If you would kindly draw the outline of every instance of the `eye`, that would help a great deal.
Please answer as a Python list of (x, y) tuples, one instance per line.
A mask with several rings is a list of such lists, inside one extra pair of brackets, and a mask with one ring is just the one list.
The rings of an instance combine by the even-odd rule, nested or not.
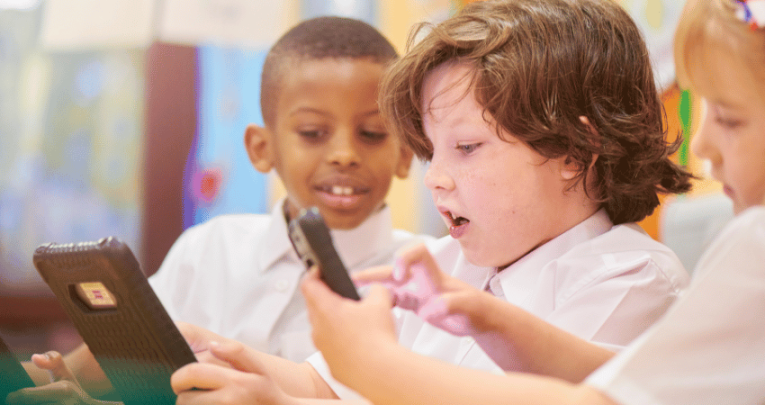
[(305, 140), (313, 141), (321, 139), (325, 134), (326, 136), (326, 131), (319, 129), (300, 129), (296, 131), (300, 137), (307, 139)]
[(461, 152), (465, 154), (469, 154), (473, 152), (479, 147), (483, 144), (480, 143), (470, 143), (466, 144), (457, 144), (456, 149)]
[(378, 143), (383, 141), (387, 138), (388, 134), (386, 132), (380, 131), (361, 130), (360, 135), (363, 139), (369, 143)]
[(744, 122), (741, 120), (728, 118), (720, 116), (717, 116), (715, 119), (718, 125), (728, 129), (735, 129), (739, 127), (743, 126)]
[(716, 105), (712, 104), (711, 109), (712, 116), (714, 119), (715, 123), (723, 128), (730, 130), (733, 130), (746, 124), (745, 120), (736, 117), (737, 114), (729, 112), (728, 110)]

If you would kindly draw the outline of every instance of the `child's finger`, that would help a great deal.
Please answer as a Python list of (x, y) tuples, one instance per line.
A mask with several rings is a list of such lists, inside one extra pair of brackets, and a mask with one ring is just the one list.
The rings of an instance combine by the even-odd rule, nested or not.
[(72, 371), (68, 367), (64, 361), (62, 355), (56, 351), (50, 351), (43, 354), (34, 354), (31, 358), (32, 362), (39, 368), (47, 370), (51, 378), (51, 382), (64, 381), (70, 381), (76, 384), (77, 380)]
[(469, 295), (464, 292), (458, 292), (456, 293), (447, 293), (440, 295), (434, 299), (429, 301), (419, 309), (418, 315), (427, 322), (432, 324), (448, 332), (457, 336), (465, 336), (474, 333), (474, 329), (469, 316), (462, 312), (462, 306), (466, 303), (466, 299)]
[(352, 280), (358, 285), (362, 286), (373, 283), (385, 282), (389, 282), (393, 281), (393, 266), (378, 266), (376, 267), (372, 267), (361, 271), (355, 272), (351, 275)]
[(223, 343), (211, 342), (210, 351), (216, 358), (229, 364), (236, 370), (264, 375), (268, 372), (260, 360), (247, 351), (244, 345), (238, 342), (231, 342)]
[(192, 363), (182, 367), (172, 374), (171, 379), (171, 387), (176, 394), (193, 389), (216, 389), (222, 387), (228, 379), (227, 372), (232, 370), (217, 365), (197, 363)]
[(399, 281), (402, 281), (411, 277), (412, 273), (411, 268), (415, 266), (422, 267), (425, 271), (428, 278), (435, 281), (440, 280), (441, 274), (440, 269), (435, 260), (424, 244), (419, 244), (400, 250), (397, 255), (393, 278)]
[(301, 290), (306, 300), (306, 302), (309, 308), (324, 308), (327, 302), (333, 302), (338, 298), (321, 279), (318, 268), (314, 266), (306, 274), (301, 282)]
[(369, 295), (363, 300), (374, 305), (379, 305), (383, 306), (387, 308), (392, 308), (394, 304), (393, 299), (393, 294), (386, 288), (380, 284), (375, 284), (370, 287)]
[(183, 322), (176, 322), (176, 326), (195, 354), (196, 353), (203, 352), (209, 349), (208, 344), (209, 341), (224, 341), (225, 339), (218, 335), (201, 327), (191, 324)]

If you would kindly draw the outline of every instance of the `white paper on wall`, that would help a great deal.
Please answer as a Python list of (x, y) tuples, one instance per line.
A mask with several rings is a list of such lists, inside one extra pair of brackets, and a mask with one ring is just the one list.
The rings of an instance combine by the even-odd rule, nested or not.
[(288, 28), (285, 22), (290, 20), (294, 6), (291, 1), (257, 0), (165, 0), (160, 12), (158, 31), (158, 38), (164, 42), (187, 44), (210, 44), (243, 48), (267, 48), (277, 40)]
[(40, 37), (43, 48), (52, 51), (74, 51), (116, 48), (140, 48), (148, 46), (152, 40), (152, 24), (155, 5), (154, 0), (46, 0), (44, 4)]

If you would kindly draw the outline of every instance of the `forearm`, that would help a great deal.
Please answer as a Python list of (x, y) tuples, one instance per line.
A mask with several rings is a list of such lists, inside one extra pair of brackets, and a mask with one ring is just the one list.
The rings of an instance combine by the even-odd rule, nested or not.
[(262, 363), (270, 378), (287, 394), (294, 397), (303, 398), (313, 398), (336, 399), (337, 397), (334, 392), (326, 382), (314, 368), (308, 362), (298, 363), (248, 348), (247, 350)]
[(327, 399), (319, 399), (305, 398), (296, 399), (300, 405), (372, 405), (372, 403), (368, 401), (362, 399), (358, 400), (349, 400)]
[[(347, 379), (345, 383), (376, 404), (441, 404), (445, 403), (457, 405), (492, 404), (506, 404), (510, 403), (534, 405), (587, 403), (590, 405), (611, 403), (601, 398), (601, 403), (592, 399), (601, 397), (587, 387), (574, 385), (560, 380), (526, 374), (493, 375), (487, 372), (467, 369), (413, 353), (398, 345), (391, 345), (368, 355), (364, 360), (365, 366), (360, 368), (353, 373), (346, 373)], [(588, 401), (583, 400), (585, 393)]]
[(479, 301), (475, 308), (480, 314), (482, 320), (476, 324), (478, 331), (475, 337), (478, 344), (500, 365), (514, 363), (523, 371), (561, 379), (575, 383), (580, 382), (588, 375), (612, 357), (614, 353), (567, 332), (518, 307), (486, 294)]

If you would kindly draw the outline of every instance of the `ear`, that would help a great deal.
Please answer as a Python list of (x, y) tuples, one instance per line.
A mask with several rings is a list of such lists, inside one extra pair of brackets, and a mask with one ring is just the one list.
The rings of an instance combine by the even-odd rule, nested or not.
[(413, 153), (411, 149), (405, 146), (401, 146), (399, 158), (395, 172), (395, 174), (398, 178), (403, 179), (407, 178), (408, 176), (413, 158)]
[(561, 177), (565, 180), (571, 180), (573, 179), (582, 172), (582, 165), (572, 161), (569, 157), (564, 157), (561, 163)]
[[(573, 179), (576, 175), (585, 170), (586, 169), (578, 165), (574, 165), (569, 162), (567, 157), (563, 170), (561, 173), (565, 179), (569, 180)], [(592, 135), (590, 142), (594, 144), (597, 142), (599, 147), (600, 147), (599, 143), (598, 132), (592, 125), (589, 118), (588, 118), (583, 115), (579, 115), (579, 121), (586, 127), (588, 132)], [(590, 165), (586, 170), (591, 170), (600, 155), (593, 153)]]
[(249, 124), (246, 129), (244, 139), (245, 146), (250, 160), (254, 168), (260, 172), (267, 173), (274, 167), (274, 156), (272, 145), (272, 132), (266, 128), (253, 124)]
[[(562, 165), (561, 172), (562, 177), (567, 180), (571, 180), (583, 171), (592, 169), (599, 156), (598, 154), (593, 154), (589, 167), (585, 168), (578, 164), (571, 162), (567, 156)], [(586, 116), (580, 116), (579, 119), (581, 123), (585, 126), (590, 134), (596, 139), (597, 132)], [(594, 143), (594, 140), (590, 141)]]

